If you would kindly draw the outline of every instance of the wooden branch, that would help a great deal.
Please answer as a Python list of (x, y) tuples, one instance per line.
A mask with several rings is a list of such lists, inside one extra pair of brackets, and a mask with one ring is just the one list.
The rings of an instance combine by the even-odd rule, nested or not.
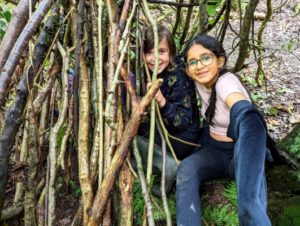
[(146, 210), (148, 223), (149, 226), (153, 226), (155, 225), (153, 217), (153, 209), (149, 193), (149, 188), (148, 190), (145, 176), (143, 169), (142, 161), (138, 147), (136, 137), (133, 142), (133, 153), (136, 161), (139, 180), (141, 187), (142, 191), (142, 195), (145, 202), (146, 209), (144, 207), (144, 211)]
[(120, 74), (123, 79), (125, 83), (126, 89), (131, 99), (132, 110), (134, 111), (136, 108), (138, 104), (138, 101), (136, 93), (131, 80), (129, 77), (127, 69), (123, 67), (124, 68), (121, 68)]
[(98, 189), (93, 205), (92, 209), (88, 213), (90, 217), (88, 224), (90, 226), (94, 226), (98, 225), (101, 219), (103, 214), (112, 189), (116, 178), (127, 156), (128, 152), (128, 147), (134, 136), (136, 135), (141, 118), (143, 113), (153, 98), (162, 83), (162, 79), (157, 79), (159, 80), (155, 81), (146, 95), (141, 101), (133, 113), (125, 128), (121, 141), (111, 162), (107, 170), (103, 181), (101, 185)]
[[(16, 7), (13, 12), (13, 15), (11, 20), (6, 30), (5, 35), (2, 40), (0, 46), (1, 53), (0, 56), (0, 73), (4, 65), (18, 37), (22, 31), (28, 19), (29, 15), (29, 1), (27, 0), (21, 0)], [(37, 1), (38, 0), (32, 0), (31, 3), (33, 8), (34, 8)]]
[(242, 69), (246, 58), (248, 53), (249, 43), (249, 34), (251, 26), (251, 23), (253, 18), (254, 12), (259, 1), (260, 0), (254, 0), (250, 1), (246, 8), (246, 9), (245, 13), (240, 32), (240, 39), (239, 52), (238, 57), (233, 70), (236, 72)]
[(24, 49), (25, 49), (30, 39), (33, 35), (37, 29), (43, 19), (53, 4), (55, 0), (43, 0), (39, 5), (39, 7), (33, 14), (30, 21), (27, 23), (19, 37), (10, 53), (10, 54), (2, 70), (0, 77), (0, 103), (1, 103), (5, 102), (4, 97), (5, 97), (6, 89), (9, 83), (11, 77), (20, 59)]
[(48, 215), (47, 224), (49, 226), (53, 226), (55, 222), (55, 205), (56, 201), (55, 192), (55, 183), (57, 167), (57, 137), (59, 132), (65, 121), (67, 113), (68, 99), (68, 76), (67, 71), (69, 67), (69, 52), (66, 53), (58, 41), (57, 45), (63, 59), (62, 87), (62, 108), (59, 115), (58, 119), (54, 127), (51, 128), (49, 142), (49, 156), (48, 158), (50, 163), (49, 166), (49, 179), (47, 191), (47, 199), (48, 203), (47, 210)]
[(200, 0), (199, 12), (200, 16), (199, 23), (199, 33), (207, 33), (208, 21), (208, 16), (209, 18), (207, 7), (208, 9), (208, 0)]
[[(123, 6), (119, 22), (120, 31), (122, 34), (125, 29), (126, 21), (128, 17), (128, 14), (130, 10), (130, 8), (132, 4), (132, 0), (125, 0)], [(134, 0), (134, 4), (136, 5), (136, 3)], [(131, 12), (134, 11), (136, 10), (131, 10)]]
[[(148, 0), (149, 3), (163, 4), (171, 6), (180, 7), (190, 7), (199, 6), (199, 2), (191, 3), (180, 3), (168, 1), (160, 0)], [(216, 2), (208, 2), (208, 5), (215, 5), (218, 3)]]
[(78, 146), (78, 160), (79, 176), (80, 186), (82, 191), (83, 215), (83, 225), (86, 225), (88, 218), (87, 213), (86, 215), (86, 210), (92, 206), (93, 194), (92, 184), (89, 173), (89, 141), (90, 119), (90, 108), (89, 81), (88, 69), (85, 62), (83, 50), (82, 48), (81, 54), (80, 65), (81, 71), (80, 82), (79, 91), (80, 89), (79, 100), (79, 121), (78, 142), (77, 140)]
[(39, 90), (38, 94), (33, 103), (34, 112), (38, 114), (41, 110), (42, 105), (52, 88), (56, 79), (56, 77), (61, 70), (61, 68), (58, 63), (59, 62), (54, 62), (52, 66), (49, 71), (50, 71), (50, 76), (49, 80), (41, 90)]
[(267, 12), (261, 25), (258, 32), (257, 36), (258, 54), (259, 54), (257, 64), (258, 65), (256, 73), (256, 78), (255, 76), (256, 83), (260, 85), (261, 83), (259, 80), (261, 74), (263, 74), (263, 80), (267, 79), (266, 78), (263, 68), (262, 56), (263, 46), (263, 35), (266, 25), (271, 18), (272, 14), (272, 2), (271, 0), (267, 0)]
[[(162, 197), (164, 212), (165, 213), (167, 226), (171, 226), (172, 224), (171, 216), (167, 201), (166, 193), (165, 188), (165, 184), (166, 166), (166, 152), (167, 154), (166, 147), (166, 141), (163, 134), (162, 129), (158, 126), (159, 133), (162, 141), (162, 169), (161, 182), (161, 186), (160, 188)], [(175, 160), (177, 160), (176, 157)], [(157, 107), (158, 109), (158, 106)]]
[[(14, 102), (9, 110), (8, 110), (6, 119), (5, 120), (1, 138), (0, 139), (0, 211), (1, 211), (3, 203), (4, 196), (7, 177), (7, 169), (10, 157), (11, 152), (13, 148), (15, 141), (15, 137), (18, 131), (19, 126), (22, 119), (22, 115), (26, 104), (26, 100), (28, 95), (28, 88), (27, 84), (31, 85), (35, 75), (33, 67), (29, 68), (28, 77), (26, 73), (23, 74), (16, 91), (17, 95)], [(34, 49), (33, 60), (33, 64), (35, 69), (40, 67), (43, 62), (54, 35), (57, 28), (57, 23), (54, 22), (58, 20), (58, 13), (54, 13), (48, 19), (39, 37), (36, 45)], [(27, 76), (28, 78), (28, 84), (27, 81)]]
[[(152, 171), (153, 159), (154, 142), (155, 134), (155, 100), (153, 100), (150, 107), (150, 125), (148, 153), (147, 164), (147, 169), (146, 176), (147, 182), (150, 186), (151, 180)], [(159, 40), (158, 36), (157, 23), (150, 11), (149, 7), (146, 1), (147, 0), (143, 0), (143, 8), (148, 19), (149, 19), (154, 35), (154, 48), (155, 64), (154, 69), (152, 75), (152, 81), (154, 81), (157, 79), (158, 65), (159, 61), (158, 56), (158, 50)], [(149, 83), (150, 79), (150, 77), (148, 81)], [(146, 62), (145, 59), (144, 62)]]
[(2, 210), (0, 222), (3, 221), (8, 220), (17, 216), (23, 212), (24, 208), (23, 204), (17, 204), (12, 206), (6, 209)]
[(225, 5), (225, 2), (224, 4), (226, 9), (224, 19), (222, 26), (222, 28), (219, 35), (218, 39), (221, 44), (223, 44), (223, 43), (225, 36), (228, 26), (230, 26), (229, 20), (230, 18), (231, 4), (231, 0), (227, 0)]
[[(174, 26), (172, 32), (173, 37), (175, 37), (176, 32), (179, 25), (181, 21), (181, 7), (178, 7), (176, 13), (176, 18)], [(183, 0), (179, 0), (179, 3), (182, 4)]]
[[(192, 12), (193, 14), (193, 8), (189, 8), (187, 13), (185, 22), (183, 30), (181, 35), (180, 42), (181, 46), (184, 42), (189, 28)], [(193, 0), (190, 0), (190, 2), (193, 2)]]
[(116, 70), (114, 74), (112, 82), (110, 86), (109, 85), (109, 90), (107, 98), (107, 100), (105, 108), (105, 116), (107, 124), (112, 128), (114, 128), (113, 117), (110, 113), (111, 108), (113, 100), (114, 100), (116, 87), (119, 81), (118, 82), (119, 76), (120, 70), (121, 70), (129, 42), (129, 28), (131, 24), (135, 12), (136, 6), (136, 4), (134, 4), (133, 9), (128, 20), (120, 42), (119, 49), (121, 53), (120, 57), (119, 58)]
[(77, 142), (78, 138), (79, 108), (79, 98), (78, 94), (79, 86), (80, 66), (81, 45), (81, 42), (83, 38), (83, 28), (84, 8), (84, 0), (80, 0), (78, 6), (78, 15), (77, 13), (75, 24), (76, 22), (76, 34), (75, 43), (76, 47), (75, 52), (75, 66), (73, 82), (73, 121), (74, 119), (73, 126), (74, 134), (76, 142)]

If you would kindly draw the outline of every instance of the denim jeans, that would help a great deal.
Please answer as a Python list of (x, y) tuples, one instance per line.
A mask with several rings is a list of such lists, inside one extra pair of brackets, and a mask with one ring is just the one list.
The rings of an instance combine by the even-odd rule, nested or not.
[(180, 164), (177, 171), (177, 186), (176, 190), (177, 210), (177, 226), (201, 226), (201, 214), (199, 188), (203, 182), (228, 176), (233, 176), (236, 180), (238, 196), (238, 209), (239, 225), (246, 226), (269, 226), (271, 223), (266, 212), (267, 203), (266, 186), (264, 171), (266, 152), (265, 143), (266, 145), (266, 130), (260, 119), (256, 113), (249, 113), (244, 116), (239, 125), (239, 138), (241, 142), (231, 143), (214, 141), (207, 133), (204, 138), (202, 148), (195, 153), (183, 160)]

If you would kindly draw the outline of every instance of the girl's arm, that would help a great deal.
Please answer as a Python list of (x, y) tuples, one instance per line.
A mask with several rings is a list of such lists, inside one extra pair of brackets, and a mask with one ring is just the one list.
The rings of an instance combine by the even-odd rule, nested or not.
[(230, 94), (226, 97), (225, 102), (225, 103), (229, 108), (230, 110), (232, 106), (237, 102), (241, 100), (248, 100), (242, 93), (238, 92), (235, 92)]
[(195, 105), (193, 102), (193, 98), (195, 98), (195, 93), (194, 88), (191, 84), (187, 77), (183, 74), (179, 74), (176, 78), (177, 80), (172, 88), (172, 90), (165, 98), (165, 104), (160, 109), (163, 118), (166, 124), (167, 128), (173, 130), (173, 132), (180, 132), (189, 128), (194, 121), (195, 115)]

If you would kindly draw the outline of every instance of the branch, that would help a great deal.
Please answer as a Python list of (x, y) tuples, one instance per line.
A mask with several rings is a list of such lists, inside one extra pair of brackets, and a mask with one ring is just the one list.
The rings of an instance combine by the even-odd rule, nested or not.
[[(189, 28), (189, 25), (193, 11), (193, 8), (189, 8), (187, 13), (185, 22), (184, 26), (180, 40), (180, 41), (181, 46), (184, 42)], [(191, 2), (194, 0), (190, 0)]]
[(140, 183), (142, 191), (142, 194), (145, 202), (147, 213), (148, 225), (150, 226), (154, 226), (153, 211), (153, 209), (149, 193), (147, 187), (147, 185), (145, 175), (143, 169), (142, 161), (139, 150), (138, 151), (137, 139), (135, 138), (133, 142), (133, 152), (137, 165), (137, 170)]
[(20, 59), (22, 54), (30, 39), (33, 35), (37, 29), (44, 17), (47, 13), (50, 8), (53, 4), (55, 0), (44, 0), (40, 3), (39, 7), (34, 13), (31, 18), (31, 19), (24, 28), (13, 48), (7, 60), (5, 65), (2, 70), (0, 77), (0, 103), (4, 102), (5, 93), (11, 77)]
[[(0, 56), (0, 73), (4, 65), (18, 37), (22, 31), (28, 19), (29, 15), (29, 1), (27, 0), (21, 0), (14, 10), (13, 12), (13, 16), (6, 30), (5, 35), (2, 40), (0, 46), (1, 53)], [(38, 0), (32, 0), (32, 5), (34, 9), (34, 7), (37, 1)]]
[(107, 169), (104, 179), (101, 185), (98, 189), (93, 205), (92, 209), (88, 213), (90, 217), (89, 219), (88, 226), (94, 226), (98, 225), (100, 220), (102, 217), (108, 200), (110, 195), (110, 192), (113, 188), (115, 180), (127, 156), (129, 151), (128, 147), (137, 132), (140, 121), (143, 113), (153, 98), (162, 83), (161, 78), (155, 81), (148, 92), (143, 98), (139, 104), (134, 112), (132, 113), (131, 117), (126, 126), (120, 143), (110, 164)]
[[(199, 2), (193, 3), (180, 3), (168, 1), (160, 0), (148, 0), (149, 4), (150, 3), (165, 4), (166, 5), (178, 7), (190, 7), (199, 6)], [(215, 5), (218, 3), (216, 2), (208, 2), (208, 5)]]
[(239, 52), (238, 57), (233, 70), (236, 72), (242, 69), (246, 58), (248, 53), (249, 43), (249, 34), (252, 20), (254, 13), (254, 12), (259, 1), (260, 0), (252, 0), (254, 1), (250, 1), (246, 8), (246, 9), (245, 13), (240, 32), (240, 41)]
[[(16, 91), (17, 95), (14, 102), (8, 111), (7, 116), (5, 120), (1, 138), (0, 139), (0, 212), (2, 208), (5, 190), (7, 177), (7, 170), (11, 152), (13, 148), (15, 141), (15, 137), (18, 131), (19, 125), (21, 121), (24, 108), (25, 108), (27, 96), (28, 96), (28, 90), (27, 81), (30, 86), (36, 74), (34, 68), (36, 69), (40, 67), (43, 62), (54, 35), (55, 31), (57, 28), (55, 21), (58, 20), (58, 13), (53, 12), (53, 15), (49, 17), (45, 25), (43, 30), (38, 38), (37, 44), (34, 49), (33, 62), (34, 67), (29, 68), (28, 77), (26, 73), (23, 74)], [(0, 81), (1, 79), (4, 77), (0, 77)]]
[[(161, 184), (161, 188), (160, 186), (161, 191), (163, 204), (164, 212), (165, 213), (167, 226), (171, 226), (172, 224), (171, 216), (167, 201), (165, 186), (166, 165), (166, 141), (164, 138), (163, 132), (162, 131), (160, 127), (158, 126), (159, 133), (162, 140), (162, 167)], [(156, 105), (158, 111), (158, 105)], [(177, 160), (176, 157), (175, 160)]]

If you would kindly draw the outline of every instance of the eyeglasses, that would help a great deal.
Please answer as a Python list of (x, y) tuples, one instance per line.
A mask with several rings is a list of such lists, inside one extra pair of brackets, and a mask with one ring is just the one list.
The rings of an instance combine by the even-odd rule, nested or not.
[(212, 64), (214, 59), (214, 55), (212, 54), (204, 54), (202, 55), (201, 55), (199, 59), (195, 59), (189, 60), (186, 64), (189, 69), (192, 70), (196, 69), (197, 66), (200, 61), (203, 66), (208, 66)]

